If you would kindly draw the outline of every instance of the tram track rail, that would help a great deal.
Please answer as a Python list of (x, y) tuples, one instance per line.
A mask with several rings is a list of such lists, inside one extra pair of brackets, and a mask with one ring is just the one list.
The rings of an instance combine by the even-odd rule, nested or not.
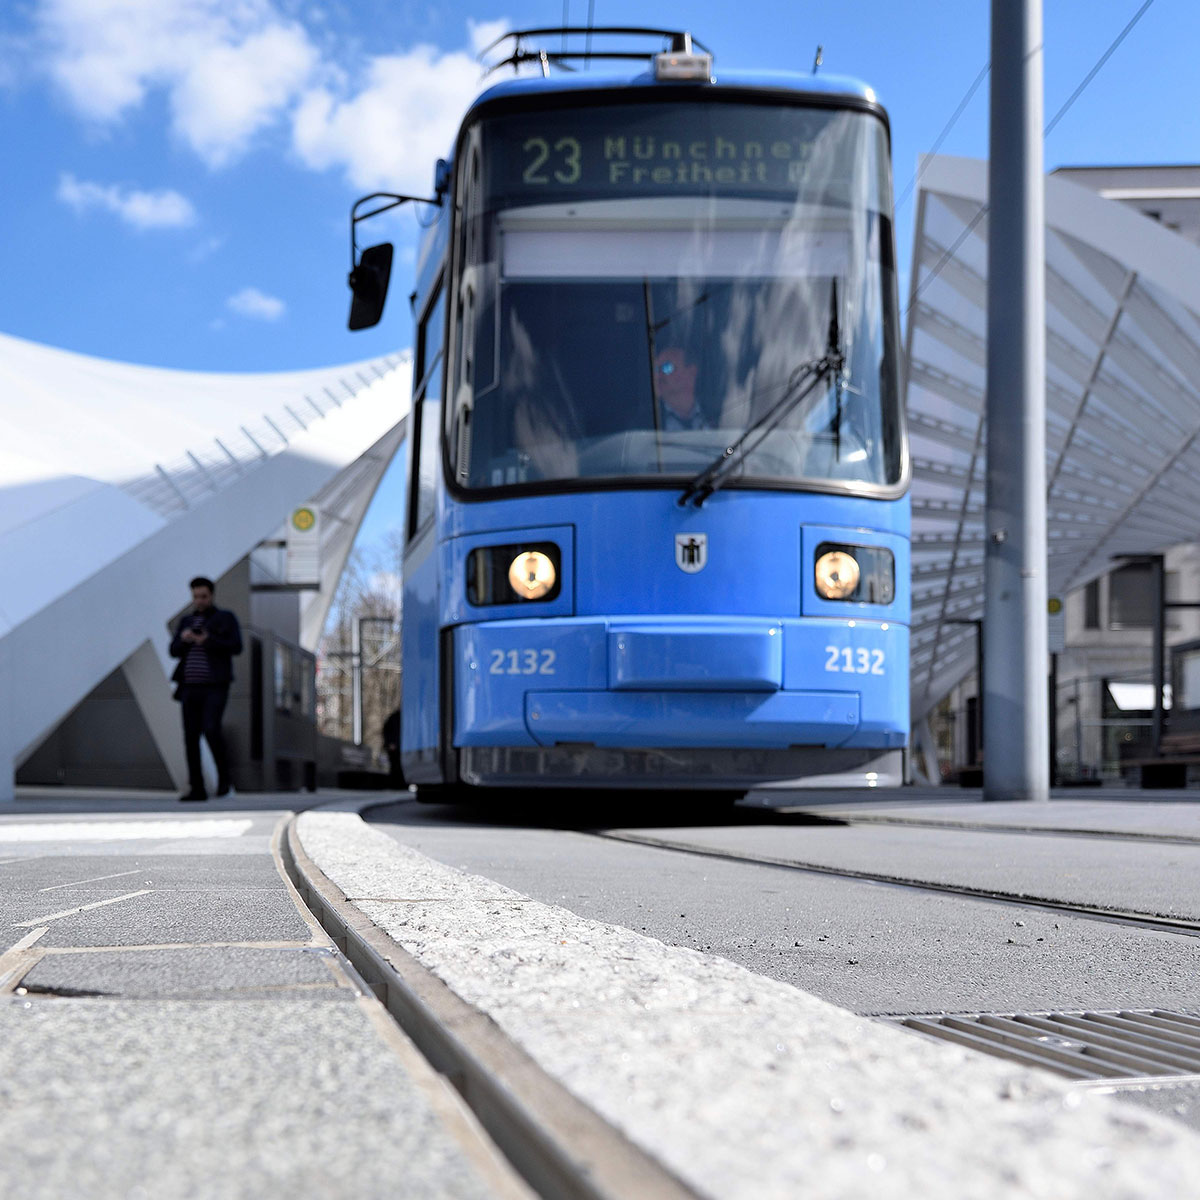
[[(819, 977), (810, 980), (810, 991), (864, 1018), (901, 1028), (918, 1037), (951, 1042), (989, 1056), (1057, 1073), (1076, 1087), (1109, 1091), (1163, 1090), (1194, 1087), (1200, 1057), (1200, 1012), (1194, 1009), (1194, 990), (1187, 991), (1193, 1010), (1184, 1002), (1177, 1008), (1163, 991), (1109, 990), (1100, 1005), (1092, 1005), (1088, 990), (1056, 993), (1052, 985), (1035, 992), (1039, 1008), (1028, 1012), (1020, 1003), (1031, 992), (1004, 992), (1010, 1008), (987, 1007), (997, 997), (974, 986), (944, 994), (918, 989), (919, 1007), (897, 1009), (885, 999), (891, 991), (867, 992), (874, 1003), (825, 996)], [(1158, 907), (1171, 902), (1152, 893), (1126, 907), (1096, 905), (1020, 891), (993, 873), (990, 887), (960, 883), (920, 878), (921, 866), (838, 866), (813, 848), (812, 857), (827, 861), (805, 861), (805, 826), (910, 825), (910, 821), (854, 822), (800, 810), (779, 821), (751, 809), (736, 810), (701, 830), (659, 826), (658, 813), (629, 805), (633, 825), (609, 824), (597, 811), (576, 813), (564, 823), (561, 810), (532, 806), (528, 812), (508, 813), (496, 824), (575, 835), (586, 841), (623, 843), (636, 853), (637, 848), (665, 851), (689, 858), (762, 868), (763, 875), (751, 882), (771, 891), (788, 890), (779, 880), (768, 884), (767, 872), (785, 871), (849, 883), (977, 902), (1028, 918), (1013, 923), (1047, 926), (1052, 915), (1097, 921), (1130, 934), (1126, 945), (1136, 945), (1140, 935), (1200, 936), (1200, 919), (1176, 916)], [(1132, 839), (1133, 844), (1164, 844), (1172, 849), (1150, 855), (1156, 861), (1187, 859), (1186, 851), (1175, 852), (1174, 847), (1195, 844), (1198, 839), (1151, 835)], [(679, 928), (661, 925), (650, 932), (670, 944), (701, 948), (694, 932), (680, 941)], [(770, 977), (779, 978), (756, 950), (747, 960), (733, 946), (729, 958)], [(1099, 842), (1124, 843), (1122, 831), (1088, 829), (1064, 831)], [(1183, 944), (1158, 943), (1151, 952), (1159, 956), (1191, 952)], [(1041, 834), (1046, 831), (1037, 826), (1000, 826), (986, 832)], [(772, 853), (788, 826), (792, 828), (793, 853)], [(954, 833), (974, 832), (977, 827), (965, 822), (951, 828), (940, 844), (955, 843)], [(642, 862), (641, 867), (674, 875), (662, 859)], [(760, 852), (752, 843), (735, 844), (747, 835), (771, 839)], [(919, 820), (920, 830), (947, 828), (943, 821)], [(954, 920), (972, 922), (971, 908), (963, 908)], [(1060, 994), (1077, 1007), (1057, 1008), (1055, 1002)], [(595, 857), (582, 847), (572, 853)], [(1109, 1010), (1114, 998), (1125, 1007)], [(636, 869), (637, 859), (630, 859), (626, 867)], [(473, 825), (478, 814), (471, 814), (466, 824)], [(629, 925), (627, 912), (617, 922)], [(698, 871), (681, 873), (694, 879)], [(737, 875), (724, 881), (736, 885)]]
[(280, 841), (280, 862), (306, 908), (430, 1066), (449, 1081), (507, 1161), (538, 1196), (552, 1200), (620, 1200), (631, 1195), (653, 1200), (695, 1200), (696, 1193), (655, 1159), (632, 1142), (548, 1074), (488, 1017), (471, 1006), (363, 914), (305, 852), (292, 816)]
[[(862, 1016), (900, 1027), (925, 1038), (954, 1043), (982, 1054), (1049, 1071), (1069, 1079), (1074, 1087), (1110, 1091), (1185, 1088), (1200, 1080), (1200, 1016), (1193, 1012), (1165, 1010), (1160, 1006), (1147, 1008), (1011, 1011), (860, 1012)], [(715, 860), (752, 865), (1006, 906), (1023, 913), (1037, 911), (1101, 922), (1139, 932), (1200, 937), (1200, 920), (1092, 905), (990, 888), (910, 878), (898, 873), (837, 866), (730, 848), (708, 847), (657, 835), (625, 830), (589, 830), (599, 838)], [(922, 822), (922, 826), (945, 827), (939, 822)], [(1175, 844), (1180, 839), (1150, 839)]]
[(625, 830), (588, 830), (590, 836), (689, 855), (900, 888), (1051, 912), (1156, 932), (1200, 938), (1200, 919), (1175, 917), (1165, 914), (1111, 908), (997, 889), (921, 879), (894, 873), (800, 861), (792, 858), (728, 848), (701, 846), (655, 835)]
[[(1200, 845), (1200, 835), (1170, 834), (1129, 830), (1079, 829), (1032, 825), (1011, 825), (1000, 823), (981, 823), (878, 814), (847, 815), (829, 819), (828, 823), (847, 827), (872, 825), (943, 830), (955, 832), (986, 833), (1075, 838), (1171, 845)], [(827, 823), (814, 813), (821, 825)]]

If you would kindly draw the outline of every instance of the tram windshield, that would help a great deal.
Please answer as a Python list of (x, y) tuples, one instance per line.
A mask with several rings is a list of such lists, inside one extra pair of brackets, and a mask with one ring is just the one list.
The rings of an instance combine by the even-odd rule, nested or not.
[[(455, 480), (470, 489), (587, 481), (688, 481), (753, 429), (727, 485), (894, 487), (902, 470), (889, 161), (883, 124), (869, 114), (835, 109), (732, 103), (675, 102), (575, 108), (485, 118), (469, 130), (460, 159), (453, 402), (448, 408), (450, 456)], [(799, 371), (831, 351), (831, 329), (842, 370), (828, 373), (796, 403), (787, 402)]]

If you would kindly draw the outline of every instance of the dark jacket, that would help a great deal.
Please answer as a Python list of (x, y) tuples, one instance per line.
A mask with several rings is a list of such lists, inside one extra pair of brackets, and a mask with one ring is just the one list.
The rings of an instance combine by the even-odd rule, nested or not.
[[(237, 618), (232, 612), (214, 607), (203, 614), (203, 629), (207, 634), (206, 647), (214, 684), (227, 685), (233, 681), (232, 656), (242, 653), (243, 646), (240, 628)], [(180, 660), (171, 678), (180, 685), (184, 682), (185, 658), (193, 643), (182, 641), (181, 634), (185, 629), (194, 628), (194, 623), (199, 614), (190, 611), (182, 616), (175, 627), (169, 651), (171, 656)]]

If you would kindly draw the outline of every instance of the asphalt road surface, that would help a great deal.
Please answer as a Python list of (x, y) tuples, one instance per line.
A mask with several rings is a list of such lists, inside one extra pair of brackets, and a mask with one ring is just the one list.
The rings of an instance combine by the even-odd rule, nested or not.
[[(632, 804), (562, 795), (511, 806), (437, 806), (406, 802), (369, 810), (364, 818), (388, 835), (433, 858), (593, 919), (628, 927), (672, 945), (708, 951), (864, 1015), (1130, 1009), (1163, 1009), (1200, 1013), (1200, 937), (1023, 903), (1023, 897), (1185, 918), (1200, 916), (1200, 805), (1159, 806), (1062, 800), (1039, 808), (953, 803), (953, 792), (939, 809), (827, 797), (802, 809), (741, 806), (697, 821), (676, 805), (646, 799)], [(1156, 1107), (1200, 1125), (1200, 1091), (1193, 1083)], [(961, 885), (994, 890), (1012, 899), (965, 896), (936, 888)], [(860, 878), (853, 873), (878, 875), (930, 887)]]
[[(593, 919), (620, 924), (672, 944), (710, 951), (863, 1014), (1099, 1007), (1200, 1007), (1200, 937), (1134, 928), (1080, 916), (776, 865), (782, 863), (882, 873), (909, 880), (971, 884), (1053, 899), (1184, 915), (1200, 912), (1200, 843), (1176, 844), (1137, 839), (973, 831), (969, 829), (813, 824), (813, 814), (740, 808), (703, 825), (668, 825), (663, 807), (614, 814), (625, 823), (603, 824), (604, 807), (589, 805), (564, 822), (562, 809), (540, 805), (511, 810), (402, 804), (367, 811), (366, 820), (423, 853)], [(700, 851), (694, 854), (626, 839), (660, 840)], [(771, 864), (709, 856), (725, 852), (774, 860)]]

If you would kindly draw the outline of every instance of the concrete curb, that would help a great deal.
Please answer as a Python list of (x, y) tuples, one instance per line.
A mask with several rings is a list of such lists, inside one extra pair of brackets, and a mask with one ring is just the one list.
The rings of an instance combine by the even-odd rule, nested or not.
[[(575, 1101), (672, 1174), (671, 1185), (694, 1194), (738, 1196), (812, 1194), (847, 1200), (869, 1194), (890, 1196), (1036, 1194), (1083, 1200), (1190, 1193), (1200, 1161), (1200, 1138), (1163, 1118), (1076, 1090), (1051, 1075), (887, 1028), (728, 962), (574, 915), (395, 843), (359, 820), (361, 812), (390, 801), (376, 799), (305, 814), (297, 831), (340, 897), (387, 946), (418, 960), (419, 979), (431, 973), (467, 1012), (572, 1092)], [(640, 1195), (645, 1188), (621, 1182), (615, 1195)]]
[[(485, 1129), (525, 1179), (543, 1196), (588, 1200), (682, 1200), (696, 1194), (654, 1159), (644, 1153), (551, 1077), (489, 1018), (464, 1001), (363, 914), (305, 853), (292, 818), (281, 846), (284, 865), (308, 908), (430, 1063), (454, 1083)], [(391, 798), (343, 806), (356, 814), (395, 800)]]

